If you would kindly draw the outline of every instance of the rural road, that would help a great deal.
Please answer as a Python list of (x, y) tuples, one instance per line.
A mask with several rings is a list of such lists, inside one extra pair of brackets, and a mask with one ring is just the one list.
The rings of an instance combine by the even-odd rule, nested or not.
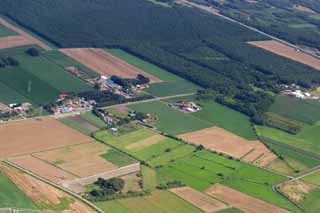
[(212, 14), (220, 17), (231, 22), (236, 23), (246, 28), (261, 34), (271, 39), (275, 40), (284, 44), (288, 46), (299, 50), (304, 53), (314, 57), (320, 59), (320, 56), (317, 55), (310, 52), (306, 50), (305, 49), (279, 38), (264, 32), (258, 29), (245, 24), (229, 17), (221, 14), (217, 12), (217, 10), (211, 7), (202, 5), (192, 2), (191, 2), (188, 0), (176, 0), (176, 3), (197, 8)]

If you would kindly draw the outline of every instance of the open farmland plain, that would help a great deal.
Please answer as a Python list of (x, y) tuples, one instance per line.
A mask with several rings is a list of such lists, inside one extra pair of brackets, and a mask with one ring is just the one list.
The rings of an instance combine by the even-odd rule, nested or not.
[(0, 37), (4, 37), (13, 36), (17, 35), (17, 33), (11, 30), (3, 25), (0, 24)]
[(151, 82), (158, 82), (159, 79), (131, 65), (125, 62), (120, 59), (113, 56), (107, 52), (102, 49), (86, 48), (81, 48), (77, 49), (61, 49), (60, 51), (72, 58), (80, 62), (92, 70), (100, 74), (105, 76), (110, 77), (114, 75), (125, 78), (135, 78), (139, 74), (143, 75), (146, 77), (150, 78)]
[(270, 40), (266, 41), (257, 41), (247, 42), (250, 44), (266, 50), (271, 52), (288, 58), (307, 65), (317, 69), (320, 69), (320, 59), (299, 51), (293, 48), (274, 40)]
[(0, 149), (0, 158), (4, 158), (46, 150), (56, 148), (83, 143), (88, 143), (94, 140), (93, 139), (82, 134), (53, 119), (38, 119), (36, 120), (31, 120), (19, 122), (14, 122), (6, 124), (0, 124), (0, 132), (1, 136)]

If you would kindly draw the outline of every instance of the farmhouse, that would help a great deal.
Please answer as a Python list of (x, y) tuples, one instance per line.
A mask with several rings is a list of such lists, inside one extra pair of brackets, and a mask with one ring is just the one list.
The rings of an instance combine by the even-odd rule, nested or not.
[(171, 103), (168, 104), (169, 107), (173, 109), (177, 109), (182, 112), (186, 113), (190, 113), (197, 112), (201, 110), (201, 107), (196, 104), (193, 102), (185, 102), (181, 101), (183, 102), (178, 102), (173, 104)]

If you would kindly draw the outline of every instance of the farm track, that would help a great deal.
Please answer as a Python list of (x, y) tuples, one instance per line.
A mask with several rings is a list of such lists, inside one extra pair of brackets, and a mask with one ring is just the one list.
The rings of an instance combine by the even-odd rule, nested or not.
[(188, 0), (176, 0), (176, 3), (183, 5), (188, 6), (194, 7), (207, 12), (214, 15), (218, 16), (224, 19), (242, 26), (253, 31), (263, 35), (269, 38), (277, 41), (290, 47), (297, 49), (306, 54), (314, 57), (318, 59), (320, 59), (320, 57), (317, 55), (310, 52), (299, 46), (293, 44), (289, 42), (272, 35), (271, 35), (260, 30), (251, 26), (245, 24), (227, 16), (218, 13), (216, 9), (206, 6), (195, 3)]

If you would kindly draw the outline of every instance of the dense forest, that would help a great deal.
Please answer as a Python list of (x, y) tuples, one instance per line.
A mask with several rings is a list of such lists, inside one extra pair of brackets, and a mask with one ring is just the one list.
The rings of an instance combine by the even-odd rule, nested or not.
[(131, 53), (170, 71), (214, 92), (219, 102), (241, 111), (255, 119), (272, 103), (272, 98), (260, 89), (277, 92), (281, 83), (296, 83), (304, 87), (309, 87), (320, 82), (320, 73), (308, 66), (291, 61), (245, 43), (251, 40), (262, 40), (267, 38), (247, 29), (196, 9), (173, 4), (172, 7), (163, 7), (144, 0), (54, 0), (0, 0), (0, 12), (30, 30), (42, 36), (59, 47), (114, 47), (121, 48)]

